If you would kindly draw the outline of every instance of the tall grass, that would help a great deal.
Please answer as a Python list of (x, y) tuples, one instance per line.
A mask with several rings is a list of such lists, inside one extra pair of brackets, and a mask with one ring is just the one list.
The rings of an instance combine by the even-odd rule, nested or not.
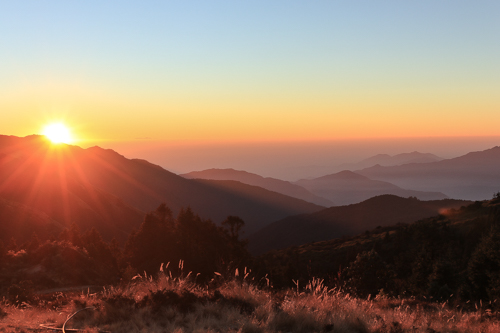
[(63, 295), (59, 294), (57, 300), (41, 301), (36, 307), (26, 304), (14, 306), (4, 300), (2, 304), (3, 318), (0, 318), (0, 331), (9, 332), (40, 330), (40, 324), (61, 328), (70, 315), (83, 308), (93, 308), (78, 313), (68, 321), (66, 328), (77, 328), (89, 332), (107, 331), (114, 332), (239, 332), (243, 333), (264, 332), (375, 332), (383, 333), (422, 332), (428, 333), (439, 332), (487, 332), (500, 332), (499, 315), (482, 305), (471, 313), (451, 307), (448, 303), (424, 303), (409, 299), (388, 298), (380, 295), (373, 299), (362, 299), (354, 297), (338, 289), (327, 289), (321, 279), (313, 279), (305, 286), (283, 291), (276, 291), (266, 284), (261, 287), (249, 277), (249, 272), (236, 273), (229, 277), (217, 273), (208, 285), (196, 284), (196, 275), (189, 273), (174, 278), (163, 265), (157, 276), (140, 275), (135, 277), (126, 285), (106, 288), (98, 293), (83, 292)]

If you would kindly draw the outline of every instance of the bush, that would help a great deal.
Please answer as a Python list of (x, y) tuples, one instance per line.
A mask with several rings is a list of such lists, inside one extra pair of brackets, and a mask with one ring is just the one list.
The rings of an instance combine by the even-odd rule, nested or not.
[(23, 280), (18, 284), (14, 284), (9, 287), (7, 292), (8, 296), (8, 300), (10, 304), (17, 305), (24, 303), (31, 304), (35, 304), (37, 300), (35, 295), (33, 282), (30, 280)]

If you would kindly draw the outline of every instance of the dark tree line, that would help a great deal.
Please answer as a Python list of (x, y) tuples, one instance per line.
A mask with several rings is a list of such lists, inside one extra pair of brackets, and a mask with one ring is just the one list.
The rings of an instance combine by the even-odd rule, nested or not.
[(328, 245), (312, 244), (269, 253), (259, 258), (260, 271), (269, 273), (276, 286), (283, 287), (292, 287), (292, 279), (301, 281), (302, 285), (313, 277), (324, 278), (331, 287), (338, 287), (362, 297), (375, 296), (380, 293), (387, 295), (415, 297), (442, 301), (446, 300), (482, 302), (500, 302), (500, 197), (495, 197), (492, 201), (477, 202), (454, 212), (468, 222), (455, 224), (445, 216), (426, 219), (409, 224), (377, 229), (356, 237), (334, 240)]
[(186, 272), (200, 273), (202, 279), (213, 276), (213, 271), (224, 271), (231, 266), (238, 267), (247, 263), (250, 257), (246, 249), (246, 242), (239, 239), (239, 231), (245, 223), (238, 217), (230, 216), (221, 224), (227, 228), (215, 225), (211, 220), (203, 220), (189, 208), (180, 210), (177, 218), (173, 218), (171, 210), (162, 203), (154, 212), (147, 214), (139, 230), (131, 234), (125, 247), (124, 256), (131, 266), (140, 272), (145, 271), (151, 274), (157, 272), (162, 263), (176, 263), (183, 259)]
[(359, 236), (303, 246), (268, 253), (258, 258), (252, 258), (246, 250), (246, 241), (240, 240), (240, 232), (245, 223), (239, 217), (229, 216), (219, 226), (209, 220), (202, 219), (189, 208), (182, 209), (175, 218), (165, 203), (146, 215), (139, 229), (131, 233), (123, 249), (115, 240), (106, 243), (95, 228), (82, 233), (75, 224), (52, 239), (41, 241), (35, 233), (27, 243), (19, 245), (15, 239), (0, 244), (0, 294), (6, 295), (10, 285), (14, 294), (31, 287), (44, 288), (77, 285), (100, 285), (127, 282), (135, 275), (145, 272), (149, 275), (157, 273), (161, 264), (171, 263), (172, 274), (180, 274), (176, 269), (178, 262), (183, 261), (184, 275), (191, 271), (201, 283), (213, 277), (214, 272), (234, 272), (235, 268), (251, 267), (257, 279), (266, 276), (275, 288), (294, 287), (293, 281), (299, 281), (303, 287), (313, 277), (325, 279), (330, 287), (338, 287), (362, 297), (374, 296), (380, 294), (442, 300), (494, 302), (500, 298), (500, 196), (490, 201), (477, 202), (456, 212), (468, 222), (456, 225), (444, 215), (408, 224), (376, 229)]
[[(250, 257), (246, 249), (246, 242), (239, 239), (239, 232), (244, 223), (239, 217), (230, 216), (219, 226), (209, 220), (203, 220), (189, 208), (181, 210), (175, 219), (170, 209), (163, 203), (154, 211), (147, 214), (139, 229), (130, 234), (127, 242), (123, 249), (114, 238), (111, 242), (104, 241), (99, 232), (95, 228), (82, 233), (76, 224), (64, 230), (56, 237), (41, 241), (34, 232), (29, 241), (19, 246), (14, 238), (6, 245), (0, 241), (0, 294), (6, 295), (10, 285), (12, 293), (27, 290), (28, 286), (38, 289), (45, 289), (70, 286), (117, 284), (121, 281), (127, 282), (137, 273), (157, 274), (162, 263), (171, 263), (174, 268), (181, 259), (184, 263), (184, 270), (186, 274), (191, 271), (195, 274), (199, 273), (198, 281), (207, 280), (216, 271), (222, 272), (248, 264)], [(173, 270), (173, 274), (180, 273)]]

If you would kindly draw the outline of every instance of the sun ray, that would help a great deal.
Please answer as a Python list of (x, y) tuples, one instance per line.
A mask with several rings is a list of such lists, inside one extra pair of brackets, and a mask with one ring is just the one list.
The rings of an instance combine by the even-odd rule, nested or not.
[(106, 169), (110, 171), (117, 176), (123, 180), (137, 189), (150, 196), (158, 200), (164, 200), (164, 198), (145, 185), (141, 183), (125, 172), (119, 169), (115, 166), (101, 157), (96, 155), (90, 157), (93, 160), (99, 164)]
[(60, 143), (64, 143), (68, 144), (73, 142), (73, 140), (70, 131), (67, 126), (62, 123), (52, 123), (45, 126), (42, 133), (53, 143), (57, 144)]

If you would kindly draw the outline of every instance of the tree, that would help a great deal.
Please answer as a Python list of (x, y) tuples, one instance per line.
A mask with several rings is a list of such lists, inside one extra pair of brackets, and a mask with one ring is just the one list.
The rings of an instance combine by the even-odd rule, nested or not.
[(223, 226), (228, 228), (230, 235), (231, 238), (235, 240), (239, 239), (239, 233), (241, 229), (245, 224), (243, 220), (239, 217), (237, 216), (228, 216), (222, 223)]
[(358, 296), (363, 297), (370, 295), (376, 295), (381, 289), (385, 289), (392, 279), (394, 274), (383, 259), (379, 255), (373, 248), (372, 250), (359, 253), (354, 261), (350, 263), (344, 272), (346, 274), (348, 287), (352, 289)]
[(490, 232), (484, 235), (471, 257), (469, 261), (467, 272), (468, 278), (473, 288), (472, 295), (477, 299), (484, 301), (498, 299), (500, 296), (500, 231), (498, 227), (492, 227)]
[(208, 278), (212, 277), (213, 271), (219, 271), (232, 263), (241, 261), (249, 256), (244, 242), (238, 240), (238, 233), (244, 223), (240, 218), (234, 217), (228, 220), (229, 230), (216, 225), (210, 220), (203, 220), (189, 208), (181, 209), (176, 219), (171, 218), (170, 209), (162, 204), (155, 211), (147, 214), (139, 230), (131, 234), (125, 248), (125, 254), (132, 267), (140, 272), (145, 271), (151, 274), (156, 273), (162, 263), (184, 261), (184, 270), (199, 273)]

